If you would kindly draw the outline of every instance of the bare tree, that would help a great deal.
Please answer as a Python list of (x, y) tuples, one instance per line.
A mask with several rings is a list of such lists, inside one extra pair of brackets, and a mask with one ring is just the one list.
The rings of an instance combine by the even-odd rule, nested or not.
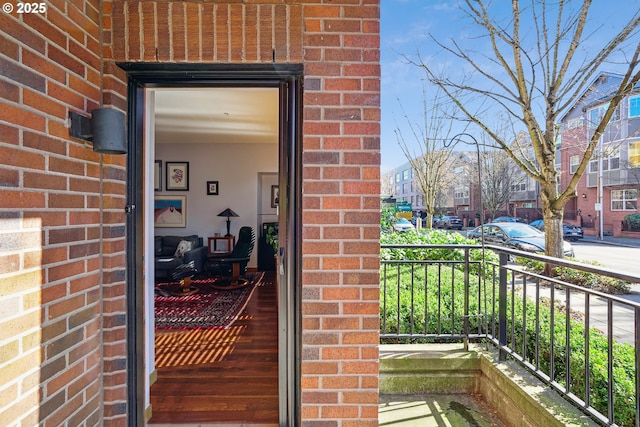
[[(542, 0), (531, 0), (526, 8), (519, 8), (524, 1), (512, 0), (509, 20), (493, 19), (489, 10), (491, 2), (483, 0), (464, 0), (465, 11), (482, 35), (469, 41), (474, 44), (466, 47), (460, 40), (434, 41), (446, 54), (462, 60), (473, 72), (456, 81), (451, 75), (443, 77), (441, 71), (433, 68), (431, 60), (424, 61), (420, 56), (414, 63), (424, 69), (430, 81), (438, 86), (458, 107), (467, 121), (478, 126), (526, 173), (539, 183), (546, 235), (546, 251), (548, 255), (562, 257), (562, 222), (565, 204), (574, 194), (576, 185), (583, 174), (602, 134), (620, 102), (640, 80), (638, 65), (640, 44), (630, 46), (633, 56), (626, 61), (626, 71), (621, 77), (621, 84), (609, 97), (609, 106), (585, 147), (583, 156), (567, 187), (559, 192), (556, 184), (560, 172), (556, 168), (556, 151), (559, 133), (558, 120), (560, 115), (578, 101), (605, 62), (625, 48), (624, 44), (636, 34), (640, 21), (640, 14), (636, 11), (628, 23), (600, 49), (582, 49), (591, 34), (585, 31), (591, 0), (583, 0), (577, 9), (571, 9), (571, 0), (557, 0), (553, 2)], [(498, 108), (511, 118), (512, 122), (524, 125), (530, 138), (535, 159), (522, 158), (510, 147), (509, 142), (494, 131), (483, 108), (489, 105)], [(487, 47), (489, 54), (483, 54), (477, 46)], [(469, 83), (471, 77), (480, 79), (481, 83)]]
[(482, 191), (482, 197), (484, 206), (490, 213), (492, 218), (496, 217), (499, 210), (509, 203), (514, 194), (513, 184), (519, 182), (518, 178), (523, 178), (519, 174), (518, 168), (508, 155), (503, 150), (495, 149), (487, 149), (480, 153), (482, 183), (480, 187)]
[(381, 179), (380, 188), (381, 186), (380, 193), (381, 195), (389, 197), (394, 195), (394, 185), (390, 182), (389, 177), (390, 176), (384, 175), (380, 177), (382, 178)]
[(427, 102), (426, 88), (423, 87), (423, 123), (419, 124), (411, 121), (403, 108), (402, 110), (403, 116), (407, 123), (411, 139), (407, 139), (399, 127), (395, 131), (398, 143), (414, 172), (414, 182), (420, 189), (424, 198), (425, 211), (427, 215), (425, 227), (430, 229), (432, 225), (434, 212), (441, 202), (443, 191), (449, 184), (446, 175), (450, 168), (454, 159), (453, 155), (455, 143), (449, 144), (450, 137), (452, 136), (454, 123), (451, 119), (451, 114), (455, 109), (455, 105), (449, 102), (447, 98), (443, 98), (441, 90), (435, 86), (435, 94), (430, 99), (431, 103)]

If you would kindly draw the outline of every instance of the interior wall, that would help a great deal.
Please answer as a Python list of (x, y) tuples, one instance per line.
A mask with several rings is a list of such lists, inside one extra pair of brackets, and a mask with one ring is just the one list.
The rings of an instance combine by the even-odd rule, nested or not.
[[(265, 172), (277, 173), (278, 167), (277, 144), (214, 144), (181, 143), (177, 144), (156, 144), (155, 160), (162, 160), (162, 190), (154, 195), (185, 195), (187, 211), (186, 228), (155, 228), (155, 235), (183, 235), (196, 234), (202, 237), (206, 246), (207, 238), (217, 233), (226, 234), (226, 218), (216, 216), (225, 209), (230, 208), (240, 216), (231, 220), (231, 234), (237, 236), (241, 226), (251, 226), (256, 228), (256, 236), (259, 236), (258, 222), (259, 200), (258, 174)], [(173, 162), (189, 162), (189, 191), (166, 191), (166, 161)], [(218, 181), (218, 195), (207, 195), (207, 181)], [(257, 267), (257, 251), (254, 250), (248, 267)]]

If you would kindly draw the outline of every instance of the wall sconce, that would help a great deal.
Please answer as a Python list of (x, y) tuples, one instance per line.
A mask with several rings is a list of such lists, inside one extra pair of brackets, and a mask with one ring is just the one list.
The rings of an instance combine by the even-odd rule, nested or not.
[(76, 138), (93, 142), (93, 150), (98, 153), (105, 154), (127, 154), (127, 142), (125, 124), (125, 116), (121, 111), (105, 108), (99, 108), (92, 111), (92, 118), (86, 117), (74, 112), (69, 112), (69, 117), (71, 122), (70, 131), (70, 136)]
[(585, 199), (587, 198), (585, 197), (587, 197), (585, 193), (582, 193), (582, 198)]

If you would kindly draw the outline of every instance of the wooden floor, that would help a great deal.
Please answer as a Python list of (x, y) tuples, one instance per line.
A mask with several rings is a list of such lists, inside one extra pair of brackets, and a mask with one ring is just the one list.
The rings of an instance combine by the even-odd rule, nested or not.
[(157, 380), (151, 387), (152, 417), (148, 424), (246, 425), (250, 424), (277, 425), (278, 415), (277, 328), (276, 292), (273, 272), (267, 272), (259, 285), (255, 290), (239, 319), (225, 331), (156, 331), (156, 358)]

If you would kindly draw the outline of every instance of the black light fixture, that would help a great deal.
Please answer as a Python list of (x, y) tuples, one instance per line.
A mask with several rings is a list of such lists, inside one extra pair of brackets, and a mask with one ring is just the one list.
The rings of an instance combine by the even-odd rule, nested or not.
[(585, 193), (582, 193), (582, 198), (586, 198), (587, 197)]
[(230, 229), (230, 217), (239, 217), (239, 215), (229, 208), (228, 208), (223, 211), (216, 216), (225, 217), (227, 217), (227, 233), (224, 237), (229, 237), (231, 236)]
[(127, 142), (125, 124), (125, 117), (123, 112), (113, 109), (103, 108), (99, 108), (92, 111), (92, 118), (86, 117), (74, 112), (69, 113), (70, 123), (70, 136), (87, 141), (93, 141), (93, 151), (103, 154), (127, 154)]

